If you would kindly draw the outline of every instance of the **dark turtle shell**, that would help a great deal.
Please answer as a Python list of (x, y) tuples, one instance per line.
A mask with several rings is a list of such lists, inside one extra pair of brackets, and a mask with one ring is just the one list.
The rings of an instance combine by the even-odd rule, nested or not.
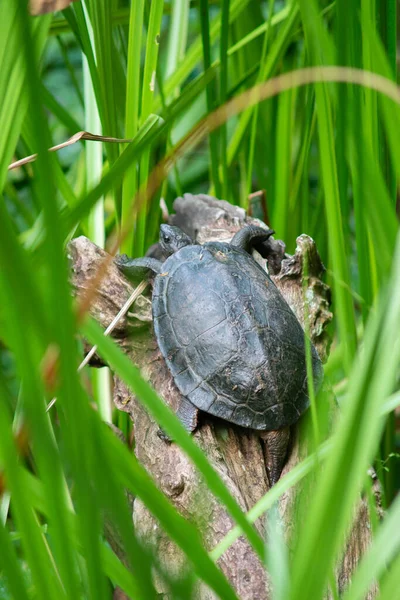
[[(197, 245), (186, 246), (168, 258), (163, 265), (163, 273), (156, 276), (153, 292), (153, 312), (155, 333), (162, 353), (181, 393), (201, 410), (241, 426), (261, 430), (279, 429), (294, 423), (308, 406), (304, 333), (296, 317), (268, 275), (248, 253), (226, 243), (210, 242), (203, 246)], [(316, 380), (320, 380), (322, 368), (316, 349), (312, 347), (313, 366)]]

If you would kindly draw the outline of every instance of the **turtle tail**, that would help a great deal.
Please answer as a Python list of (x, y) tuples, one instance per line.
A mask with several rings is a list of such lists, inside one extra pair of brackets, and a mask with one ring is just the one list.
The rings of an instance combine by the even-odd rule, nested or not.
[(263, 432), (261, 436), (265, 459), (265, 463), (271, 488), (279, 479), (287, 458), (290, 439), (290, 428), (288, 427), (278, 430)]

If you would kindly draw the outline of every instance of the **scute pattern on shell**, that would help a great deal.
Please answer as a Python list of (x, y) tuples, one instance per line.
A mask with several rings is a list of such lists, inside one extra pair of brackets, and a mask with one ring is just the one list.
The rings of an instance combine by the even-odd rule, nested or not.
[[(278, 429), (295, 423), (308, 405), (304, 339), (304, 333), (297, 319), (267, 274), (245, 251), (221, 242), (210, 242), (203, 246), (195, 245), (184, 247), (167, 259), (163, 266), (163, 273), (155, 278), (152, 303), (155, 333), (162, 353), (180, 391), (199, 409), (241, 426), (261, 430)], [(320, 379), (322, 368), (317, 352), (311, 347), (316, 382)]]

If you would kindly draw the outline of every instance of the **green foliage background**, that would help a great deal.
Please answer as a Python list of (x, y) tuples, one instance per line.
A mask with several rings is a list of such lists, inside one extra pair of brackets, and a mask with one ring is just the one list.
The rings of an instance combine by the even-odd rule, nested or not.
[[(273, 576), (275, 598), (323, 598), (328, 586), (337, 598), (333, 575), (360, 492), (366, 493), (373, 505), (366, 469), (375, 462), (383, 485), (387, 514), (381, 522), (373, 518), (373, 540), (347, 591), (346, 600), (362, 599), (374, 578), (380, 583), (380, 598), (393, 600), (400, 589), (400, 499), (396, 496), (396, 432), (394, 411), (399, 405), (400, 250), (397, 187), (400, 171), (400, 93), (396, 88), (397, 74), (396, 1), (367, 0), (326, 1), (188, 0), (122, 2), (106, 0), (75, 2), (60, 14), (30, 17), (25, 0), (11, 0), (1, 5), (0, 34), (0, 342), (0, 598), (110, 598), (117, 584), (133, 598), (154, 598), (151, 570), (158, 567), (158, 557), (142, 547), (135, 535), (124, 489), (140, 497), (187, 556), (189, 572), (177, 582), (165, 575), (174, 598), (189, 598), (196, 578), (202, 579), (222, 598), (237, 597), (215, 561), (240, 533), (244, 533)], [(69, 286), (66, 244), (74, 235), (84, 234), (104, 246), (114, 229), (128, 231), (120, 250), (139, 257), (157, 237), (161, 195), (170, 211), (175, 197), (183, 192), (209, 192), (247, 208), (249, 192), (266, 189), (265, 215), (291, 252), (297, 235), (305, 231), (316, 240), (333, 293), (333, 348), (325, 372), (342, 410), (333, 434), (324, 433), (324, 395), (320, 396), (311, 455), (282, 480), (245, 516), (193, 440), (117, 347), (89, 320), (77, 320)], [(176, 512), (126, 446), (116, 439), (103, 421), (111, 419), (107, 373), (77, 375), (81, 352), (76, 333), (87, 336), (197, 466), (210, 490), (225, 504), (238, 526), (209, 554), (202, 544), (201, 533)], [(393, 98), (376, 91), (373, 79), (366, 77), (363, 85), (324, 83), (293, 87), (255, 106), (241, 106), (241, 111), (169, 163), (169, 173), (151, 196), (135, 206), (135, 196), (159, 161), (177, 150), (180, 143), (202, 118), (256, 84), (305, 66), (349, 66), (382, 75)], [(312, 490), (304, 519), (293, 525), (297, 545), (290, 557), (283, 550), (278, 527), (272, 528), (267, 547), (250, 524), (270, 508), (285, 490), (307, 476)], [(80, 130), (134, 140), (125, 144), (80, 143), (54, 154), (46, 150)], [(105, 522), (119, 532), (127, 561), (123, 564), (104, 539)], [(38, 152), (38, 161), (7, 173), (11, 160)], [(55, 393), (59, 399), (50, 414), (44, 408)], [(49, 384), (54, 364), (58, 366), (54, 386)], [(113, 415), (123, 429), (129, 427), (121, 416)], [(90, 407), (93, 396), (100, 406), (97, 412)], [(91, 394), (84, 382), (91, 378)]]

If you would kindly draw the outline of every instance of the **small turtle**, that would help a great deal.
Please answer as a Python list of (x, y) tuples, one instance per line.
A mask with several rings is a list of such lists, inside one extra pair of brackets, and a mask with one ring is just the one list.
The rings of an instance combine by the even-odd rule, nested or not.
[[(306, 370), (304, 332), (296, 317), (267, 273), (251, 256), (252, 248), (266, 243), (273, 231), (250, 225), (236, 233), (230, 243), (210, 242), (203, 245), (196, 244), (179, 227), (160, 225), (160, 244), (165, 254), (169, 255), (165, 262), (147, 257), (130, 260), (125, 256), (116, 257), (117, 266), (130, 279), (154, 273), (152, 304), (155, 333), (160, 350), (182, 396), (177, 414), (188, 431), (193, 432), (197, 426), (199, 410), (246, 428), (267, 432), (262, 436), (266, 443), (266, 463), (271, 486), (278, 480), (287, 454), (290, 426), (296, 422), (309, 405)], [(315, 348), (311, 346), (315, 382), (317, 386), (322, 376), (322, 365)]]

